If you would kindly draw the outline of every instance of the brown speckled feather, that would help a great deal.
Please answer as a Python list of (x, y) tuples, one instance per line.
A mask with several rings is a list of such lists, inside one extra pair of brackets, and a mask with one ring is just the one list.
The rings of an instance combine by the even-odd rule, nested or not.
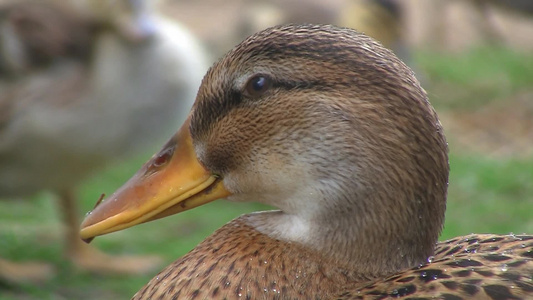
[(507, 235), (473, 234), (438, 243), (435, 252), (432, 262), (355, 288), (343, 293), (339, 299), (385, 299), (390, 298), (413, 299), (447, 299), (451, 300), (468, 299), (530, 299), (533, 295), (533, 236), (527, 235)]
[(246, 224), (246, 215), (234, 220), (218, 230), (190, 252), (166, 268), (149, 282), (146, 286), (135, 295), (133, 299), (223, 299), (227, 298), (258, 299), (323, 299), (335, 295), (340, 287), (355, 280), (358, 275), (336, 267), (316, 254), (296, 244), (276, 240), (260, 233)]
[[(155, 277), (140, 291), (135, 295), (133, 299), (206, 299), (210, 298), (227, 299), (332, 299), (340, 291), (345, 290), (338, 299), (378, 299), (395, 298), (442, 299), (523, 299), (533, 296), (533, 237), (520, 235), (470, 235), (438, 243), (431, 263), (410, 269), (376, 281), (370, 281), (356, 272), (339, 269), (316, 254), (295, 244), (289, 244), (269, 238), (245, 224), (245, 216), (231, 222), (217, 231), (189, 253), (169, 266)], [(218, 261), (210, 260), (218, 253), (224, 253)]]

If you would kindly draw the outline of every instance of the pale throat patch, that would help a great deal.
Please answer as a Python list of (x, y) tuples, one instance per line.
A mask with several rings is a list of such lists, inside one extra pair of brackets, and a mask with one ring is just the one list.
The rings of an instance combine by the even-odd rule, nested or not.
[(282, 193), (266, 195), (247, 195), (252, 198), (247, 201), (254, 201), (256, 197), (262, 198), (260, 202), (273, 205), (280, 209), (279, 211), (268, 211), (250, 214), (246, 218), (247, 222), (258, 231), (271, 237), (277, 239), (299, 243), (305, 245), (311, 245), (322, 240), (314, 229), (316, 225), (317, 215), (323, 211), (324, 207), (320, 207), (324, 204), (320, 196), (312, 186), (297, 188), (286, 194)]
[(276, 239), (304, 244), (308, 244), (311, 236), (311, 228), (309, 222), (296, 215), (292, 215), (284, 213), (281, 211), (266, 211), (262, 212), (258, 212), (249, 214), (246, 219), (247, 223), (253, 227), (258, 231), (272, 238)]

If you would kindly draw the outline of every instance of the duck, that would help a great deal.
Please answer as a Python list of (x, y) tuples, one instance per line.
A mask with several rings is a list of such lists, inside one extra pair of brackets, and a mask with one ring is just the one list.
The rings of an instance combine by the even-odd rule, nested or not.
[(133, 299), (380, 299), (388, 298), (453, 299), (523, 299), (532, 297), (533, 239), (531, 235), (508, 235), (474, 234), (438, 243), (445, 213), (449, 170), (447, 142), (437, 115), (412, 71), (390, 51), (371, 38), (354, 30), (331, 25), (287, 24), (269, 28), (252, 35), (236, 46), (210, 68), (203, 80), (187, 120), (159, 151), (117, 191), (98, 203), (81, 224), (79, 237), (88, 242), (96, 237), (182, 212), (219, 199), (226, 199), (234, 203), (253, 201), (274, 206), (277, 210), (245, 214), (227, 223), (186, 254), (164, 269), (134, 295)]
[[(201, 42), (179, 23), (162, 17), (145, 2), (136, 0), (88, 2), (83, 10), (76, 8), (75, 2), (51, 1), (15, 1), (1, 4), (0, 25), (0, 200), (26, 199), (42, 191), (49, 191), (57, 195), (59, 212), (65, 226), (65, 257), (80, 269), (100, 273), (137, 274), (144, 273), (159, 267), (162, 261), (160, 257), (111, 256), (81, 242), (78, 235), (80, 219), (76, 189), (87, 177), (121, 161), (113, 157), (113, 153), (121, 153), (126, 157), (156, 150), (149, 147), (152, 143), (160, 143), (185, 119), (192, 105), (203, 75), (208, 68), (209, 57)], [(51, 267), (46, 263), (31, 263), (15, 264), (7, 259), (0, 259), (0, 278), (16, 281), (34, 278), (42, 279), (51, 277)]]

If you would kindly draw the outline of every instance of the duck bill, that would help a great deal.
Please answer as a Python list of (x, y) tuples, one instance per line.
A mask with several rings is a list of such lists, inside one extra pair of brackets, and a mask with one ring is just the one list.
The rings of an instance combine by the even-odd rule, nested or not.
[(164, 217), (181, 212), (230, 195), (223, 185), (219, 177), (206, 170), (197, 160), (189, 130), (189, 119), (169, 141), (158, 154), (154, 155), (135, 175), (107, 199), (98, 202), (93, 210), (89, 212), (81, 225), (80, 236), (84, 241), (89, 242), (97, 236), (131, 227), (135, 225)]

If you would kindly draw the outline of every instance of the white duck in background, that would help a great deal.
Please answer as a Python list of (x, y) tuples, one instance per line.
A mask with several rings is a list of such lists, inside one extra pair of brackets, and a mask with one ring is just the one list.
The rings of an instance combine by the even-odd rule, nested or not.
[[(74, 188), (88, 175), (113, 161), (118, 153), (124, 155), (137, 153), (161, 142), (184, 120), (192, 104), (204, 73), (208, 67), (208, 60), (200, 43), (186, 30), (176, 23), (155, 15), (142, 1), (87, 2), (90, 13), (82, 14), (77, 9), (59, 1), (19, 1), (1, 6), (0, 42), (0, 199), (24, 198), (42, 190), (50, 190), (58, 195), (66, 223), (67, 256), (79, 267), (100, 272), (136, 273), (148, 271), (160, 263), (156, 258), (109, 257), (79, 242), (77, 231), (79, 223)], [(0, 259), (0, 277), (16, 279), (41, 278), (50, 273), (49, 266), (25, 268)]]

